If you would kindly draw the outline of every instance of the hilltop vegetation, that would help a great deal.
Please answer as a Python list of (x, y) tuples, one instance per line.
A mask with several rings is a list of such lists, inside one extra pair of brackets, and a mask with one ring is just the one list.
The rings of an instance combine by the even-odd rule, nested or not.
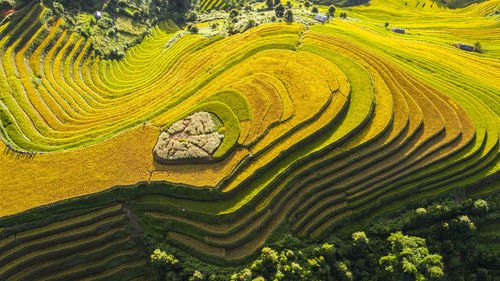
[[(141, 42), (144, 37), (151, 33), (151, 29), (162, 22), (169, 20), (178, 23), (183, 23), (185, 14), (191, 6), (191, 0), (150, 0), (146, 1), (138, 0), (93, 0), (89, 1), (83, 0), (44, 0), (40, 2), (47, 8), (46, 18), (53, 16), (64, 19), (62, 26), (81, 35), (89, 40), (96, 54), (102, 54), (108, 57), (117, 58), (122, 57), (129, 48)], [(31, 1), (17, 0), (2, 0), (0, 7), (20, 9), (26, 7)], [(95, 17), (96, 12), (102, 13), (99, 17)]]

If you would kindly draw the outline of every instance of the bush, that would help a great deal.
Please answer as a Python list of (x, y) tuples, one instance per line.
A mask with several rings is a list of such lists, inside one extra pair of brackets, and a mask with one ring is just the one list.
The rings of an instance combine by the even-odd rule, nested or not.
[(317, 7), (313, 7), (312, 9), (312, 13), (318, 13), (318, 8)]
[(328, 10), (328, 14), (331, 16), (334, 16), (334, 14), (336, 10), (335, 6), (334, 5), (330, 5)]
[(239, 11), (236, 9), (232, 9), (230, 12), (229, 16), (230, 18), (234, 18), (238, 16), (239, 15)]
[(288, 22), (293, 22), (293, 12), (290, 10), (286, 10), (285, 14), (284, 15), (285, 21)]
[(311, 2), (307, 1), (306, 1), (304, 5), (306, 8), (312, 7), (310, 6), (312, 5)]
[(293, 6), (291, 2), (289, 1), (287, 1), (286, 6), (288, 9), (291, 9)]
[(192, 33), (196, 33), (198, 32), (198, 28), (197, 26), (193, 24), (189, 24), (187, 27), (187, 30)]
[(200, 271), (196, 270), (195, 270), (193, 274), (189, 279), (189, 281), (200, 281), (204, 280), (204, 276)]
[[(481, 211), (488, 211), (489, 208), (488, 205), (487, 201), (486, 201), (482, 199), (479, 199), (474, 202), (474, 208)], [(476, 44), (475, 47), (474, 45), (475, 49), (476, 49)], [(479, 43), (478, 41), (477, 43)]]
[(425, 208), (417, 208), (416, 210), (416, 214), (420, 216), (423, 215), (425, 215), (427, 212)]
[(266, 7), (267, 5), (268, 9), (272, 9), (274, 6), (274, 1), (272, 0), (266, 0)]
[(195, 13), (193, 12), (189, 13), (188, 13), (186, 17), (186, 21), (195, 21), (197, 17)]
[(246, 29), (251, 29), (249, 28), (255, 27), (256, 24), (254, 19), (249, 19), (247, 23)]
[(276, 17), (280, 17), (280, 18), (284, 16), (284, 12), (285, 8), (284, 7), (282, 4), (278, 4), (280, 5), (276, 6), (275, 11)]
[(474, 45), (474, 51), (479, 53), (483, 53), (484, 51), (484, 50), (481, 43), (479, 42), (475, 42)]
[(354, 232), (352, 235), (353, 242), (355, 245), (360, 244), (365, 244), (369, 243), (369, 240), (366, 235), (364, 231), (360, 231), (358, 232)]

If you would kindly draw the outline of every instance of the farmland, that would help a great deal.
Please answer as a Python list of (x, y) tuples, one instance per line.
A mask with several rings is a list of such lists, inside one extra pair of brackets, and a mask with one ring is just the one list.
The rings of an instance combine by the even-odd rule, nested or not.
[[(217, 18), (188, 24), (167, 19), (159, 20), (144, 37), (119, 56), (104, 55), (92, 36), (68, 27), (67, 21), (42, 3), (31, 2), (0, 21), (0, 215), (0, 280), (61, 280), (87, 278), (93, 280), (149, 280), (154, 273), (149, 260), (152, 244), (160, 245), (206, 264), (228, 268), (245, 266), (255, 259), (262, 248), (282, 238), (286, 232), (299, 240), (321, 242), (368, 229), (380, 233), (371, 223), (390, 212), (408, 216), (403, 210), (440, 198), (454, 197), (458, 205), (445, 212), (450, 217), (463, 210), (479, 223), (478, 245), (498, 244), (498, 195), (500, 184), (500, 17), (498, 0), (464, 5), (460, 2), (438, 3), (413, 0), (408, 1), (374, 0), (365, 5), (337, 7), (335, 14), (346, 13), (347, 17), (330, 17), (326, 24), (310, 24), (314, 15), (297, 3), (290, 3), (295, 19), (291, 22), (269, 19), (263, 10), (257, 25), (223, 35)], [(175, 126), (185, 126), (200, 112), (209, 113), (215, 125), (206, 131), (220, 138), (208, 161), (156, 161), (153, 151), (160, 135), (175, 131)], [(234, 4), (229, 1), (205, 0), (192, 4), (201, 16)], [(242, 10), (227, 21), (245, 23), (253, 13)], [(211, 26), (213, 37), (195, 33), (192, 26)], [(479, 44), (472, 53), (455, 47), (457, 43)], [(478, 216), (482, 198), (488, 198), (490, 207)], [(328, 13), (329, 7), (318, 3), (319, 13)], [(424, 222), (434, 230), (438, 220)], [(391, 31), (392, 26), (406, 30), (403, 34)], [(262, 2), (249, 9), (265, 9)], [(392, 232), (393, 218), (385, 218)], [(187, 141), (178, 138), (177, 146)]]

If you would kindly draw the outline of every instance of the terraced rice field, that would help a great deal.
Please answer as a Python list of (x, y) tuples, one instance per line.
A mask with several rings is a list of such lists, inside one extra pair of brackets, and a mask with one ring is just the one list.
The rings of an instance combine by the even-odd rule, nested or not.
[(224, 0), (200, 0), (198, 4), (198, 7), (199, 5), (201, 11), (208, 11), (212, 9), (222, 9), (226, 4)]
[[(335, 233), (348, 233), (367, 223), (374, 216), (420, 198), (434, 196), (455, 188), (468, 187), (478, 194), (498, 188), (499, 176), (500, 82), (500, 43), (491, 35), (499, 32), (499, 16), (490, 16), (500, 1), (489, 1), (453, 11), (442, 8), (442, 19), (455, 22), (438, 30), (440, 37), (424, 28), (438, 28), (423, 17), (408, 28), (418, 28), (422, 36), (394, 34), (377, 25), (374, 11), (381, 0), (376, 0), (372, 6), (353, 8), (362, 21), (334, 20), (331, 24), (311, 26), (279, 23), (262, 25), (235, 36), (206, 38), (191, 34), (183, 36), (165, 48), (178, 28), (172, 23), (161, 24), (140, 44), (130, 49), (123, 60), (104, 60), (94, 53), (88, 41), (62, 28), (61, 20), (54, 18), (47, 24), (41, 23), (45, 8), (38, 5), (28, 6), (19, 22), (0, 25), (0, 111), (3, 146), (0, 164), (1, 186), (0, 216), (14, 215), (0, 219), (0, 280), (26, 280), (42, 274), (47, 281), (81, 276), (84, 270), (102, 278), (119, 278), (124, 271), (130, 279), (146, 276), (144, 259), (137, 258), (140, 247), (133, 238), (144, 228), (166, 236), (170, 243), (204, 260), (221, 264), (245, 261), (254, 254), (279, 227), (286, 225), (301, 238), (323, 238)], [(152, 151), (161, 129), (196, 111), (210, 111), (221, 119), (228, 137), (214, 155), (219, 161), (207, 164), (165, 165), (154, 163)], [(490, 51), (485, 54), (467, 53), (447, 44), (460, 33), (459, 39), (485, 40)], [(457, 26), (488, 20), (482, 32), (461, 33)], [(82, 197), (13, 215), (22, 211), (77, 196)], [(451, 17), (459, 12), (470, 16), (464, 19)], [(94, 195), (87, 195), (118, 185), (122, 186)], [(344, 223), (353, 216), (361, 218), (354, 223)], [(390, 2), (388, 10), (403, 5)], [(38, 152), (33, 156), (19, 152)]]

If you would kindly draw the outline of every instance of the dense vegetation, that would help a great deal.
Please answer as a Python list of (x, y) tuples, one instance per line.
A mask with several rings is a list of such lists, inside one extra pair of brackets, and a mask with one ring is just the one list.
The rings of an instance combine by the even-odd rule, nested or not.
[[(500, 213), (499, 194), (482, 199), (457, 201), (463, 195), (455, 194), (431, 201), (424, 201), (414, 204), (405, 211), (395, 212), (378, 218), (362, 231), (355, 232), (348, 236), (340, 237), (333, 235), (325, 244), (314, 241), (301, 241), (288, 233), (262, 250), (258, 258), (245, 267), (222, 270), (200, 262), (164, 244), (163, 248), (174, 255), (161, 251), (172, 258), (168, 262), (152, 254), (151, 261), (159, 280), (253, 280), (261, 276), (268, 280), (451, 280), (500, 280), (500, 251), (498, 233), (492, 230), (499, 227), (497, 219)], [(161, 244), (146, 235), (150, 251)], [(201, 279), (193, 277), (196, 271), (205, 277)]]
[[(163, 228), (143, 214), (145, 206), (137, 202), (138, 194), (136, 188), (125, 188), (75, 200), (47, 208), (41, 208), (3, 219), (0, 225), (4, 230), (0, 239), (2, 253), (1, 257), (0, 277), (7, 280), (32, 280), (33, 276), (47, 280), (83, 277), (110, 280), (131, 280), (142, 275), (145, 279), (174, 280), (251, 280), (260, 276), (270, 280), (392, 280), (498, 280), (500, 257), (498, 229), (498, 217), (500, 213), (499, 194), (473, 200), (467, 199), (474, 190), (459, 189), (435, 199), (414, 202), (401, 210), (391, 212), (377, 218), (368, 225), (351, 233), (333, 232), (325, 239), (298, 239), (284, 224), (258, 252), (238, 263), (226, 263), (222, 266), (214, 266), (211, 260), (202, 261), (172, 245)], [(156, 188), (141, 186), (142, 192), (151, 192)], [(413, 266), (396, 263), (404, 261), (402, 254)], [(388, 262), (393, 263), (393, 269), (388, 268)], [(171, 228), (176, 227), (171, 223), (165, 227)], [(49, 257), (51, 262), (41, 263)], [(157, 189), (166, 188), (158, 184)]]
[[(54, 15), (64, 20), (63, 27), (80, 34), (89, 40), (96, 54), (102, 54), (106, 57), (113, 58), (122, 57), (129, 48), (140, 43), (145, 36), (149, 34), (154, 27), (162, 22), (169, 20), (179, 23), (183, 23), (185, 14), (192, 5), (190, 0), (174, 0), (170, 1), (156, 0), (141, 1), (137, 0), (113, 0), (109, 1), (95, 0), (44, 0), (40, 2), (48, 9), (45, 16), (47, 19)], [(8, 9), (12, 8), (16, 10), (24, 8), (33, 1), (21, 1), (1, 0), (0, 9)], [(99, 17), (95, 17), (96, 13), (100, 13)]]

